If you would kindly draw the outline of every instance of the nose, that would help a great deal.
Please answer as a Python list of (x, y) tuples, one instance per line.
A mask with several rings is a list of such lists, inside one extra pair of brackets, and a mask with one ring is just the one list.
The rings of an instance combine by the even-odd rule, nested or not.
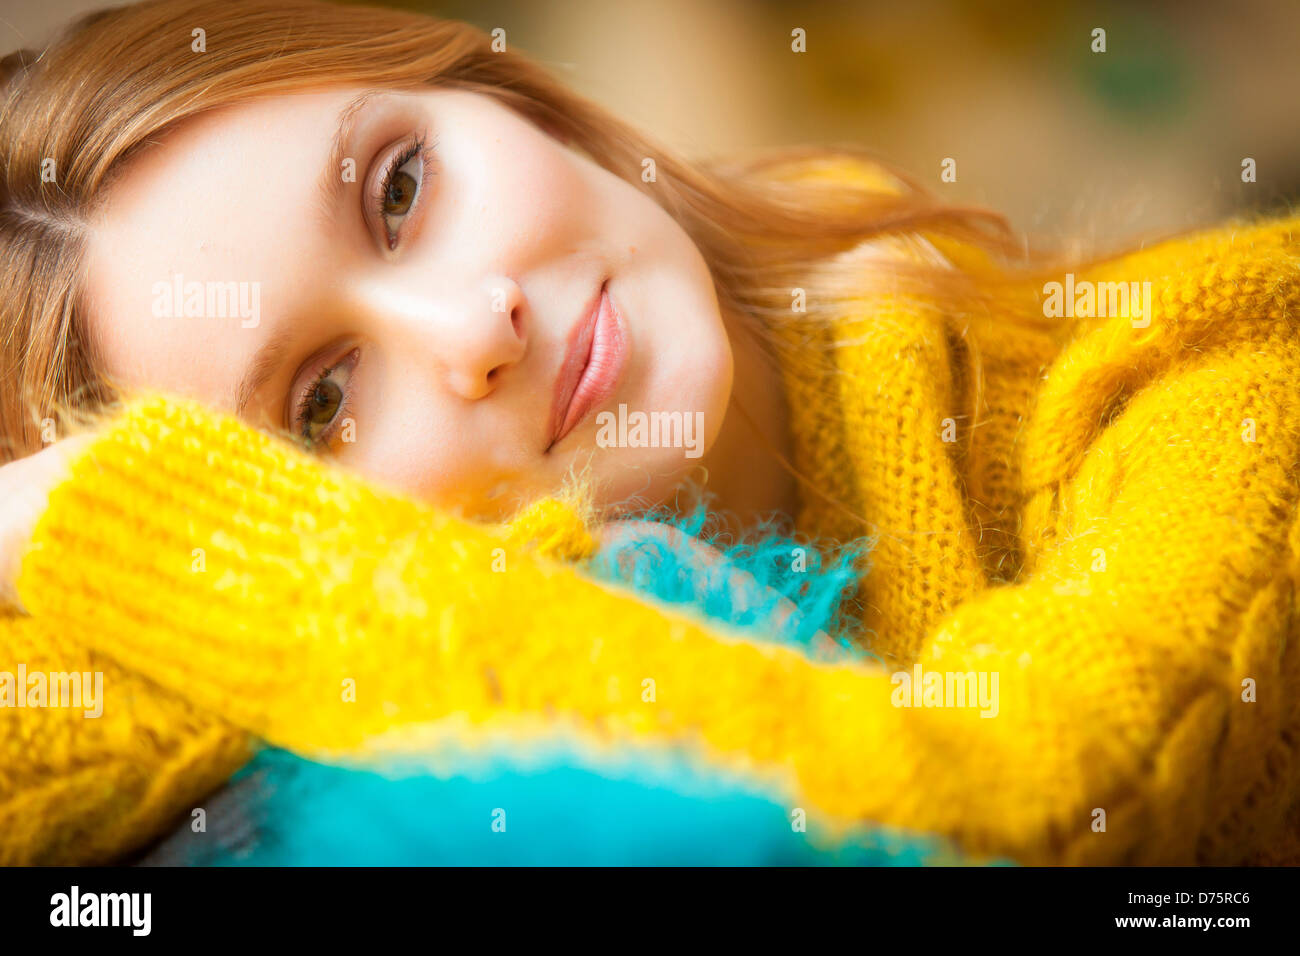
[(476, 294), (468, 294), (459, 322), (454, 319), (446, 336), (444, 355), (449, 387), (456, 394), (468, 400), (476, 400), (486, 397), (497, 387), (503, 373), (522, 359), (527, 349), (526, 303), (522, 290), (516, 282), (506, 276), (492, 276), (480, 283)]
[(413, 288), (391, 280), (371, 286), (370, 304), (377, 309), (375, 317), (393, 339), (395, 349), (432, 364), (452, 393), (471, 402), (490, 395), (501, 381), (504, 373), (524, 357), (528, 344), (527, 301), (519, 284), (505, 275), (489, 275), (455, 289), (441, 283), (437, 291), (429, 292), (426, 279)]

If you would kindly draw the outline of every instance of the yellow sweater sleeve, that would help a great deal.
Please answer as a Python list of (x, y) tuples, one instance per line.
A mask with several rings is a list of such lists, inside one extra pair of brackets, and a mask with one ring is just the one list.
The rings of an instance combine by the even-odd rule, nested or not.
[[(794, 650), (732, 637), (615, 588), (604, 587), (495, 528), (465, 522), (364, 482), (239, 423), (189, 402), (156, 397), (135, 402), (72, 466), (72, 477), (54, 490), (23, 563), (17, 590), (34, 618), (138, 679), (126, 688), (105, 688), (105, 711), (121, 734), (136, 733), (135, 697), (177, 698), (197, 712), (280, 746), (315, 756), (348, 755), (395, 730), (436, 721), (469, 734), (571, 731), (591, 744), (660, 743), (702, 748), (718, 764), (767, 776), (807, 798), (802, 807), (844, 811), (858, 785), (902, 769), (902, 713), (891, 706), (887, 676), (858, 666), (817, 664)], [(65, 732), (62, 744), (83, 763), (103, 760), (102, 743)], [(0, 802), (27, 800), (32, 791), (27, 775), (11, 775)], [(194, 742), (195, 734), (179, 721), (165, 736)]]
[(1300, 664), (1294, 601), (1300, 540), (1297, 511), (1300, 422), (1294, 390), (1300, 379), (1300, 349), (1294, 341), (1239, 336), (1180, 359), (1180, 366), (1131, 396), (1089, 447), (1070, 480), (1038, 493), (1025, 528), (1028, 538), (1046, 542), (1021, 586), (990, 589), (953, 613), (923, 647), (921, 667), (936, 672), (979, 670), (1001, 674), (1000, 713), (981, 736), (957, 738), (952, 749), (933, 739), (920, 744), (927, 760), (947, 761), (949, 787), (963, 783), (967, 792), (926, 795), (955, 801), (954, 827), (967, 847), (1004, 847), (1023, 859), (1048, 862), (1237, 864), (1286, 840), (1295, 846), (1300, 775), (1295, 748), (1300, 725)]
[[(1280, 343), (1267, 364), (1256, 341), (1214, 349), (1134, 396), (1088, 451), (1083, 467), (1039, 510), (1029, 533), (1051, 539), (1021, 585), (991, 590), (959, 607), (923, 645), (920, 672), (997, 674), (996, 717), (977, 708), (901, 706), (892, 674), (873, 666), (815, 662), (790, 649), (745, 641), (591, 580), (487, 527), (467, 523), (375, 488), (225, 417), (183, 401), (154, 398), (138, 402), (74, 463), (73, 478), (55, 490), (22, 569), (18, 593), (47, 634), (67, 635), (71, 657), (94, 652), (136, 681), (118, 700), (106, 687), (106, 711), (121, 705), (131, 728), (142, 697), (180, 700), (192, 712), (310, 755), (351, 751), (394, 729), (436, 721), (473, 733), (523, 734), (562, 725), (599, 742), (657, 741), (700, 747), (716, 762), (778, 779), (793, 803), (832, 821), (875, 821), (956, 838), (968, 852), (1008, 855), (1027, 862), (1217, 862), (1260, 842), (1294, 800), (1296, 763), (1286, 744), (1296, 717), (1297, 650), (1286, 643), (1295, 568), (1276, 556), (1297, 554), (1292, 473), (1300, 441), (1291, 395), (1300, 372), (1294, 347)], [(40, 793), (36, 768), (4, 777), (0, 805), (59, 816)], [(111, 746), (63, 732), (69, 761), (84, 766), (112, 758)], [(1239, 404), (1225, 411), (1206, 403), (1204, 388), (1226, 376), (1238, 384)], [(199, 747), (200, 732), (162, 716), (163, 736)], [(1233, 642), (1220, 637), (1229, 612), (1246, 622)], [(1243, 442), (1241, 419), (1252, 418), (1265, 441)]]
[(8, 614), (0, 615), (0, 672), (9, 680), (0, 714), (0, 865), (106, 864), (114, 861), (154, 836), (186, 808), (202, 806), (201, 800), (250, 756), (248, 736), (212, 713), (197, 710), (182, 697), (165, 691), (81, 643), (64, 638), (62, 628), (44, 619)]

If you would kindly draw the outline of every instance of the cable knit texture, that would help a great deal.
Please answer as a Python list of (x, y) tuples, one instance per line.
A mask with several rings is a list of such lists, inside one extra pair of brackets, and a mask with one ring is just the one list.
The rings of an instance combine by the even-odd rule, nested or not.
[[(244, 762), (257, 739), (318, 758), (361, 752), (405, 727), (438, 726), (464, 740), (564, 727), (606, 745), (648, 740), (700, 751), (717, 765), (767, 777), (823, 822), (876, 822), (951, 838), (965, 851), (1037, 863), (1224, 863), (1283, 858), (1296, 851), (1300, 677), (1294, 597), (1300, 566), (1300, 338), (1300, 221), (1292, 219), (1211, 230), (1099, 265), (1078, 280), (1152, 283), (1150, 324), (1128, 315), (1073, 319), (1064, 345), (1006, 330), (979, 341), (985, 397), (973, 416), (962, 413), (972, 384), (957, 320), (924, 303), (865, 297), (831, 327), (802, 330), (799, 348), (823, 361), (789, 361), (786, 370), (800, 468), (819, 488), (805, 497), (797, 525), (808, 534), (878, 539), (860, 589), (866, 643), (884, 664), (817, 661), (792, 648), (749, 640), (583, 576), (581, 562), (595, 542), (573, 503), (541, 502), (510, 528), (470, 524), (362, 481), (225, 416), (165, 395), (136, 397), (76, 462), (73, 477), (56, 488), (22, 567), (18, 591), (32, 616), (0, 618), (0, 669), (103, 671), (104, 716), (57, 708), (0, 708), (0, 862), (66, 863), (117, 860), (166, 828)], [(896, 707), (895, 670), (998, 674), (999, 702), (992, 720), (970, 707)], [(1006, 309), (1041, 308), (1039, 287), (1022, 289)], [(643, 700), (644, 679), (656, 681), (656, 702)]]

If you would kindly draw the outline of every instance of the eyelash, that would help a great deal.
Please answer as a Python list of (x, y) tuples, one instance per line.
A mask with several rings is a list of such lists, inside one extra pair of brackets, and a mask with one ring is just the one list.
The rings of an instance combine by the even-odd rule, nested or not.
[(422, 164), (421, 180), (410, 210), (402, 218), (410, 216), (423, 200), (423, 196), (428, 179), (433, 175), (432, 153), (438, 144), (436, 140), (426, 150), (426, 138), (419, 134), (414, 140), (391, 158), (378, 182), (375, 193), (369, 198), (372, 208), (385, 232), (385, 237), (390, 250), (395, 249), (398, 235), (388, 233), (384, 204), (396, 174), (412, 159), (419, 156)]
[[(399, 152), (393, 155), (379, 180), (376, 192), (369, 198), (375, 214), (387, 233), (387, 215), (384, 211), (384, 204), (397, 172), (418, 155), (422, 159), (422, 168), (419, 186), (411, 207), (402, 217), (410, 216), (422, 200), (427, 180), (433, 174), (431, 157), (436, 141), (427, 150), (425, 136), (419, 135)], [(330, 443), (341, 422), (346, 420), (352, 413), (352, 390), (345, 387), (339, 408), (327, 429), (314, 441), (309, 437), (311, 404), (315, 392), (346, 359), (322, 369), (303, 390), (298, 399), (294, 422), (296, 434), (307, 443), (309, 448)], [(395, 248), (397, 235), (387, 235), (390, 250)]]
[(352, 414), (352, 390), (345, 387), (339, 407), (326, 430), (314, 440), (310, 437), (310, 424), (311, 401), (316, 391), (335, 371), (346, 363), (354, 350), (350, 350), (341, 360), (317, 373), (300, 394), (294, 421), (296, 434), (305, 442), (309, 450), (314, 449), (317, 445), (329, 446), (341, 426)]

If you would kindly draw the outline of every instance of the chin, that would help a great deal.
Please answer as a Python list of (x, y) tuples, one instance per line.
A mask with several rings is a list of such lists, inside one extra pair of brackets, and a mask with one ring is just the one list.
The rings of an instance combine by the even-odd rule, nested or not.
[(670, 503), (677, 489), (692, 470), (690, 466), (684, 466), (678, 461), (678, 468), (673, 470), (658, 466), (646, 466), (645, 470), (620, 468), (615, 476), (598, 484), (595, 500), (597, 510), (606, 513), (620, 511), (641, 511)]
[(608, 400), (594, 419), (587, 446), (594, 453), (595, 501), (601, 510), (650, 507), (670, 502), (676, 489), (691, 475), (701, 475), (702, 462), (721, 431), (732, 387), (733, 359), (729, 341), (721, 328), (714, 334), (704, 334), (696, 327), (688, 350), (677, 343), (661, 360), (650, 381)]

